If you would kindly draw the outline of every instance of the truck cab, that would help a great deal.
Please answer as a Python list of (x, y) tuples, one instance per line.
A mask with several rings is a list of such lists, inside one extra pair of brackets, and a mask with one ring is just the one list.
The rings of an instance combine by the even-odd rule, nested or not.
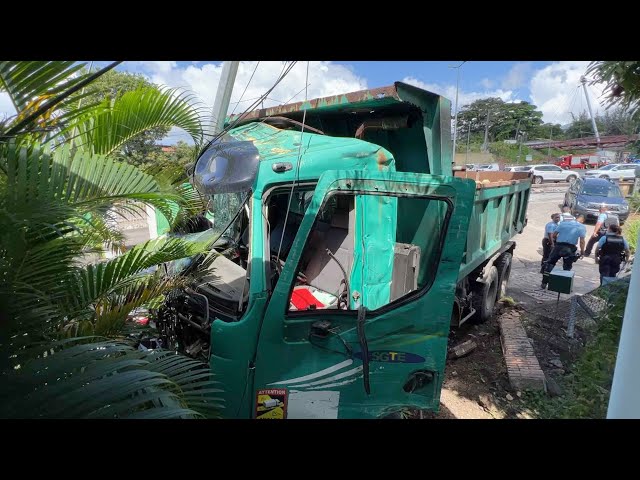
[[(438, 410), (445, 363), (449, 328), (461, 283), (462, 263), (483, 286), (482, 271), (490, 256), (467, 250), (467, 235), (479, 182), (453, 175), (449, 100), (401, 82), (391, 86), (265, 109), (229, 119), (227, 133), (209, 146), (194, 165), (195, 186), (201, 194), (211, 196), (213, 228), (193, 235), (211, 237), (211, 253), (190, 263), (183, 271), (193, 278), (190, 286), (172, 293), (159, 313), (159, 325), (168, 346), (207, 360), (223, 386), (228, 418), (380, 418), (408, 408)], [(523, 195), (517, 208), (505, 210), (505, 228), (496, 230), (494, 241), (482, 244), (492, 255), (504, 252), (504, 238), (523, 226), (526, 199)]]

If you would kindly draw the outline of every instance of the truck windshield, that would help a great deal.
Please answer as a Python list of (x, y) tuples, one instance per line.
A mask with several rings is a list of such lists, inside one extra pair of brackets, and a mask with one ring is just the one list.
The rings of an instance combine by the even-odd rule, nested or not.
[(240, 233), (239, 231), (241, 222), (236, 217), (236, 221), (231, 224), (248, 192), (236, 192), (232, 193), (224, 193), (212, 195), (209, 204), (209, 210), (213, 225), (212, 230), (215, 238), (224, 232), (224, 236), (234, 238)]
[(618, 198), (622, 197), (621, 191), (616, 185), (612, 184), (607, 184), (593, 184), (584, 186), (581, 193), (585, 195), (605, 197), (614, 198)]

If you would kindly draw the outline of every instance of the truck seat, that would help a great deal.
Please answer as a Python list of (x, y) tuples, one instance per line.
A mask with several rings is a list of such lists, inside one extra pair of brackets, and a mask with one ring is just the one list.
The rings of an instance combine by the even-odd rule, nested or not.
[[(310, 285), (332, 294), (336, 293), (344, 276), (337, 262), (326, 253), (326, 249), (329, 249), (342, 265), (349, 277), (353, 263), (355, 211), (352, 207), (350, 210), (338, 210), (334, 212), (329, 225), (315, 229), (309, 242), (308, 249), (305, 254), (309, 260), (304, 271)], [(318, 227), (321, 222), (317, 222)]]

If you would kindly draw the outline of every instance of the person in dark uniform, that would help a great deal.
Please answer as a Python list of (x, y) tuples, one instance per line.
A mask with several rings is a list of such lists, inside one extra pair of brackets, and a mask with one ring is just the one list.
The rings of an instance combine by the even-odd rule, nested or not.
[(544, 273), (544, 264), (547, 260), (552, 249), (554, 245), (553, 234), (555, 231), (560, 220), (560, 213), (555, 213), (551, 215), (551, 221), (546, 224), (545, 229), (545, 235), (542, 241), (543, 253), (543, 257), (541, 261), (541, 269), (540, 273)]
[(590, 256), (594, 245), (605, 235), (610, 224), (614, 224), (619, 225), (619, 220), (617, 216), (613, 214), (607, 214), (607, 206), (601, 206), (599, 210), (599, 214), (596, 225), (595, 225), (593, 234), (590, 238), (587, 244), (584, 255), (586, 257)]
[(620, 269), (621, 264), (624, 258), (629, 258), (630, 254), (629, 243), (622, 237), (619, 225), (610, 225), (607, 232), (598, 242), (595, 252), (595, 257), (596, 261), (599, 265), (600, 279), (600, 284), (602, 285), (614, 280)]
[[(541, 285), (542, 290), (547, 288), (550, 273), (559, 259), (563, 258), (563, 270), (571, 270), (573, 264), (579, 256), (584, 254), (586, 232), (586, 228), (582, 223), (575, 219), (570, 220), (566, 219), (559, 223), (553, 235), (555, 244), (544, 267), (543, 277)], [(580, 243), (580, 255), (576, 255), (578, 240)]]

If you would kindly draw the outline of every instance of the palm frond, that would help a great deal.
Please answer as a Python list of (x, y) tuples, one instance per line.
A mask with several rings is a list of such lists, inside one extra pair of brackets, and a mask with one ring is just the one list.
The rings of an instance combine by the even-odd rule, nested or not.
[(2, 377), (0, 417), (7, 418), (186, 418), (218, 416), (223, 404), (214, 394), (221, 392), (218, 382), (214, 381), (207, 365), (172, 352), (152, 350), (142, 352), (123, 342), (78, 338), (39, 347), (40, 357), (34, 359), (25, 353), (18, 355), (19, 368), (15, 368)]
[[(17, 116), (11, 121), (4, 124), (0, 136), (8, 138), (28, 132), (40, 131), (45, 132), (57, 127), (74, 118), (85, 110), (76, 108), (65, 112), (65, 102), (76, 102), (78, 95), (73, 96), (86, 85), (113, 68), (120, 62), (115, 62), (104, 68), (94, 73), (79, 73), (85, 65), (74, 62), (62, 62), (56, 61), (50, 62), (38, 61), (14, 62), (2, 61), (0, 65), (0, 87), (8, 93), (17, 111)], [(92, 105), (86, 105), (85, 109), (90, 109)]]
[(200, 118), (201, 113), (195, 104), (194, 96), (188, 94), (175, 89), (160, 89), (156, 87), (147, 87), (125, 93), (114, 100), (107, 99), (101, 104), (102, 110), (97, 114), (90, 112), (86, 119), (79, 121), (77, 126), (80, 132), (80, 138), (76, 143), (98, 154), (111, 154), (117, 151), (124, 143), (143, 132), (156, 127), (177, 127), (186, 131), (197, 144), (201, 143), (203, 130)]
[[(127, 288), (142, 289), (142, 291), (136, 289), (136, 294), (142, 294), (146, 288), (151, 293), (156, 289), (149, 289), (149, 285), (144, 287), (146, 279), (141, 279), (135, 275), (154, 266), (179, 259), (193, 256), (204, 251), (208, 248), (208, 244), (202, 243), (188, 242), (178, 238), (166, 239), (161, 238), (137, 245), (124, 254), (114, 259), (79, 269), (74, 275), (74, 280), (67, 286), (70, 290), (70, 300), (75, 303), (76, 308), (82, 308), (100, 301), (104, 297), (110, 294), (116, 294)], [(130, 294), (128, 302), (133, 302), (134, 294), (130, 291), (124, 295)]]

